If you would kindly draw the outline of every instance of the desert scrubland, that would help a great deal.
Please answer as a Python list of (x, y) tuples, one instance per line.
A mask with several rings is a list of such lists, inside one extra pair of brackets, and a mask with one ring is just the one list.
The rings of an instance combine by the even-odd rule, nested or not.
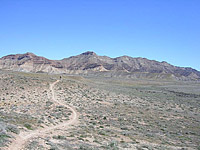
[(50, 75), (43, 73), (27, 73), (7, 71), (0, 70), (0, 149), (25, 149), (29, 150), (34, 149), (44, 150), (49, 149), (53, 150), (76, 149), (94, 150), (103, 149), (121, 150), (125, 149), (129, 150), (185, 150), (200, 149), (200, 82), (196, 81), (178, 81), (155, 79), (145, 79), (147, 80), (98, 77), (71, 76), (63, 75), (61, 79), (59, 75)]

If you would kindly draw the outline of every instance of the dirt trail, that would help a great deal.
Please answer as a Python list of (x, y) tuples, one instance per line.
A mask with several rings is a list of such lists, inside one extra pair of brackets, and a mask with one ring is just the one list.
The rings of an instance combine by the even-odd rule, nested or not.
[(72, 113), (68, 121), (62, 123), (55, 126), (48, 127), (36, 130), (29, 132), (23, 132), (18, 135), (13, 143), (11, 143), (7, 149), (10, 150), (18, 150), (23, 149), (23, 147), (26, 143), (26, 142), (32, 138), (34, 138), (40, 136), (44, 137), (48, 132), (53, 130), (56, 129), (60, 128), (65, 127), (65, 129), (69, 127), (69, 126), (77, 123), (78, 121), (78, 115), (75, 109), (74, 108), (59, 101), (55, 98), (55, 93), (54, 88), (53, 88), (55, 84), (59, 82), (61, 80), (57, 80), (57, 81), (51, 84), (50, 85), (50, 89), (52, 93), (52, 101), (53, 101), (58, 104), (67, 107)]

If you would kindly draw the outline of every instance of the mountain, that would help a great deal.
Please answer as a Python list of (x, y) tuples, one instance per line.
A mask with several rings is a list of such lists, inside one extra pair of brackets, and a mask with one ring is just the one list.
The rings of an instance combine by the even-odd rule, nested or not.
[(55, 72), (62, 68), (62, 64), (58, 61), (52, 60), (47, 59), (43, 57), (37, 56), (35, 54), (31, 53), (26, 53), (24, 54), (20, 54), (4, 56), (5, 57), (0, 58), (0, 69), (3, 69), (16, 71), (33, 72)]
[(46, 58), (30, 53), (11, 55), (5, 56), (0, 59), (0, 69), (29, 72), (43, 72), (61, 74), (59, 73), (72, 74), (80, 74), (98, 76), (116, 77), (137, 78), (162, 78), (166, 79), (166, 78), (182, 80), (200, 80), (200, 72), (194, 69), (185, 67), (179, 67), (171, 65), (166, 62), (160, 62), (153, 60), (149, 60), (145, 58), (140, 58), (142, 57), (135, 58), (127, 56), (123, 56), (115, 58), (111, 58), (106, 56), (98, 56), (96, 53), (88, 51), (79, 55), (70, 57), (69, 58), (65, 58), (61, 60), (50, 60)]

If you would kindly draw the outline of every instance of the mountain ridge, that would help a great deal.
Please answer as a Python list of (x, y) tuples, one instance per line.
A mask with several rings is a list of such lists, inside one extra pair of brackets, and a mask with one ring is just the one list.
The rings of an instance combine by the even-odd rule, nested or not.
[(100, 56), (92, 51), (88, 51), (78, 55), (73, 56), (59, 60), (51, 60), (41, 56), (38, 56), (32, 53), (28, 52), (24, 54), (14, 54), (3, 56), (0, 60), (0, 69), (4, 69), (8, 70), (30, 72), (42, 72), (60, 74), (76, 74), (93, 75), (113, 77), (117, 76), (133, 78), (140, 78), (144, 77), (151, 78), (165, 78), (167, 77), (180, 80), (200, 80), (200, 72), (192, 68), (188, 67), (180, 67), (172, 65), (165, 61), (160, 62), (155, 60), (150, 60), (146, 58), (138, 57), (132, 57), (124, 55), (119, 57), (113, 58), (106, 56)]

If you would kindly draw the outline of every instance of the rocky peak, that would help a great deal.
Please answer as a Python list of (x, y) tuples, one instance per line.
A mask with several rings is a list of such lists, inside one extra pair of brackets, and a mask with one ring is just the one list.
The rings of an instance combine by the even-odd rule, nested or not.
[(28, 52), (23, 55), (30, 56), (37, 56), (33, 53), (29, 52)]
[(20, 60), (26, 58), (31, 59), (35, 57), (39, 57), (34, 54), (29, 52), (28, 52), (24, 54), (20, 54), (17, 59)]
[(92, 56), (96, 56), (97, 54), (95, 52), (91, 51), (88, 51), (83, 53), (80, 55)]
[(2, 57), (2, 59), (12, 59), (10, 60), (16, 59), (20, 60), (24, 58), (31, 58), (37, 56), (35, 54), (28, 52), (24, 54), (17, 54), (15, 55), (13, 54)]

